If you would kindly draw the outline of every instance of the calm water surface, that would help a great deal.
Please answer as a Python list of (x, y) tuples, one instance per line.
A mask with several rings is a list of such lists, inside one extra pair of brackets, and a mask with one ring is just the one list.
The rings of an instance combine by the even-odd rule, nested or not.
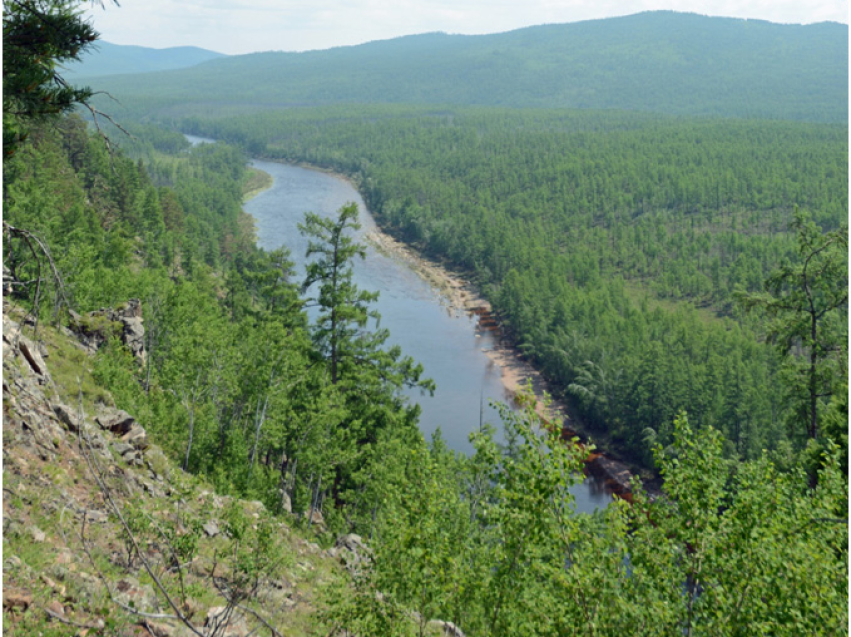
[[(501, 382), (501, 371), (483, 351), (495, 346), (493, 335), (486, 330), (479, 330), (476, 316), (447, 308), (433, 289), (403, 263), (383, 255), (367, 243), (367, 258), (354, 264), (354, 281), (361, 289), (380, 292), (375, 308), (381, 314), (381, 327), (390, 329), (389, 345), (399, 345), (404, 353), (423, 365), (426, 376), (434, 380), (437, 387), (433, 398), (416, 390), (408, 392), (409, 399), (421, 406), (420, 428), (428, 440), (438, 427), (450, 448), (467, 453), (473, 451), (467, 437), (484, 421), (499, 425), (499, 416), (489, 405), (490, 401), (511, 402)], [(245, 210), (256, 219), (258, 246), (268, 250), (286, 246), (296, 264), (299, 279), (303, 279), (307, 241), (299, 232), (297, 226), (306, 211), (333, 218), (343, 205), (354, 201), (360, 209), (361, 237), (376, 227), (358, 192), (347, 181), (327, 173), (278, 163), (253, 161), (252, 165), (272, 175), (273, 186), (245, 204)], [(573, 489), (579, 511), (591, 511), (610, 502), (611, 498), (599, 483), (590, 478)]]

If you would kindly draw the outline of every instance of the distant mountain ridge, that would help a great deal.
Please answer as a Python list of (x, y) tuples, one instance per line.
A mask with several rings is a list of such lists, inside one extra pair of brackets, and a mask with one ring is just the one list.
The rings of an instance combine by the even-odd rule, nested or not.
[(100, 40), (92, 50), (83, 54), (80, 62), (67, 65), (69, 77), (93, 77), (109, 75), (143, 73), (187, 68), (211, 60), (227, 57), (227, 55), (196, 47), (186, 46), (157, 49), (132, 45), (119, 45)]
[(848, 120), (848, 26), (843, 24), (783, 25), (760, 21), (658, 11), (623, 17), (566, 24), (529, 27), (500, 34), (471, 36), (432, 33), (306, 53), (273, 52), (224, 57), (200, 66), (139, 77), (111, 78), (100, 87), (126, 99), (143, 99), (147, 108), (168, 107), (169, 111), (213, 108), (226, 103), (231, 110), (343, 103), (469, 104), (518, 107), (624, 109), (686, 115), (831, 121)]

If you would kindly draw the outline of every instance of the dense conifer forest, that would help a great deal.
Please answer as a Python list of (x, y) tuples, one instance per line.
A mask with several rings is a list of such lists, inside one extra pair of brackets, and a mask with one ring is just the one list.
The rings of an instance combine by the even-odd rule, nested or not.
[(796, 238), (788, 226), (797, 207), (826, 232), (843, 226), (847, 209), (847, 127), (838, 125), (681, 119), (607, 112), (383, 107), (296, 110), (210, 122), (194, 119), (182, 122), (187, 130), (236, 142), (256, 154), (333, 169), (355, 177), (370, 209), (389, 230), (430, 254), (466, 269), (486, 291), (509, 335), (535, 362), (563, 395), (572, 399), (583, 420), (650, 463), (652, 444), (671, 444), (671, 422), (678, 411), (687, 407), (693, 424), (723, 430), (732, 456), (751, 458), (763, 450), (803, 444), (803, 432), (787, 426), (792, 403), (777, 400), (776, 388), (783, 358), (760, 343), (762, 317), (742, 315), (734, 294), (759, 292), (769, 274), (796, 254)]
[[(110, 330), (82, 314), (140, 298), (144, 313), (146, 358), (139, 360), (116, 338), (110, 338), (91, 363), (95, 384), (79, 385), (80, 401), (97, 402), (109, 391), (117, 406), (132, 413), (183, 470), (206, 478), (220, 492), (262, 501), (269, 510), (313, 532), (324, 547), (344, 533), (359, 533), (370, 546), (371, 560), (354, 574), (341, 571), (328, 585), (310, 634), (424, 635), (435, 626), (469, 635), (842, 635), (848, 630), (847, 581), (847, 123), (834, 123), (845, 105), (797, 117), (799, 104), (786, 105), (769, 120), (669, 115), (648, 112), (429, 105), (309, 106), (227, 117), (233, 105), (209, 102), (207, 116), (177, 96), (168, 110), (122, 123), (133, 135), (114, 149), (80, 117), (61, 113), (92, 93), (69, 94), (50, 112), (32, 111), (32, 93), (43, 85), (21, 81), (4, 64), (4, 300), (57, 327)], [(373, 297), (352, 283), (350, 268), (364, 248), (350, 237), (358, 212), (348, 205), (332, 220), (306, 215), (301, 231), (311, 240), (308, 281), (296, 280), (287, 250), (260, 251), (242, 200), (263, 178), (246, 167), (250, 155), (308, 164), (348, 174), (385, 230), (465, 272), (491, 300), (508, 338), (537, 365), (588, 428), (638, 463), (656, 468), (663, 485), (651, 498), (641, 486), (596, 515), (576, 515), (569, 486), (580, 479), (585, 449), (562, 438), (558, 421), (545, 426), (528, 395), (502, 410), (506, 444), (497, 444), (493, 426), (479, 428), (469, 457), (450, 450), (439, 436), (426, 442), (417, 427), (418, 407), (402, 396), (402, 387), (432, 388), (421, 367), (368, 325)], [(41, 4), (4, 5), (4, 45)], [(191, 148), (181, 133), (203, 134), (221, 141)], [(14, 49), (10, 64), (43, 64), (28, 51)], [(318, 306), (318, 319), (307, 320), (306, 303)], [(66, 19), (67, 5), (46, 3)]]

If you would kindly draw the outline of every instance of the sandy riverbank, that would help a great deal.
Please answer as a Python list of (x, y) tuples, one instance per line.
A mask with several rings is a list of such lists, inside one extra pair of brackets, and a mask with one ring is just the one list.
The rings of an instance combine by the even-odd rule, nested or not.
[[(478, 314), (484, 319), (491, 318), (492, 306), (480, 293), (459, 274), (439, 263), (424, 257), (405, 244), (376, 228), (365, 236), (366, 240), (380, 252), (403, 263), (427, 282), (438, 295), (442, 304), (452, 311)], [(552, 402), (548, 414), (544, 404), (546, 385), (539, 372), (526, 362), (518, 352), (511, 347), (498, 345), (483, 350), (492, 362), (501, 369), (502, 384), (511, 395), (517, 394), (527, 383), (531, 383), (537, 402), (536, 412), (548, 419), (555, 415), (566, 419), (566, 411), (563, 405)], [(487, 321), (482, 319), (479, 329), (499, 329), (495, 326), (486, 328)]]
[[(547, 422), (554, 424), (555, 417), (561, 419), (564, 427), (581, 435), (582, 427), (572, 419), (568, 418), (566, 406), (558, 401), (550, 401), (547, 397), (547, 388), (543, 377), (513, 347), (503, 344), (491, 306), (478, 289), (465, 279), (464, 275), (437, 261), (424, 256), (408, 245), (397, 240), (373, 224), (368, 224), (370, 228), (363, 238), (379, 252), (401, 263), (424, 280), (436, 294), (438, 300), (448, 311), (457, 315), (474, 314), (479, 315), (478, 330), (494, 331), (496, 346), (481, 349), (500, 371), (501, 382), (509, 396), (517, 395), (526, 385), (531, 385), (536, 401), (536, 410)], [(586, 462), (587, 470), (602, 479), (612, 491), (621, 495), (629, 493), (629, 472), (624, 464), (600, 454), (591, 454)], [(347, 176), (328, 170), (318, 170), (348, 182), (357, 190), (357, 183)], [(304, 168), (317, 171), (316, 167), (300, 164)]]
[[(364, 238), (380, 252), (403, 263), (427, 282), (437, 294), (441, 303), (450, 311), (472, 313), (491, 318), (492, 307), (479, 291), (458, 273), (438, 262), (425, 257), (412, 248), (384, 232), (377, 226), (366, 234)], [(497, 346), (492, 349), (482, 349), (492, 362), (501, 369), (502, 384), (511, 395), (515, 395), (530, 381), (537, 400), (536, 412), (549, 419), (554, 415), (563, 418), (566, 424), (573, 429), (572, 423), (568, 422), (567, 411), (564, 405), (556, 401), (551, 402), (548, 414), (544, 406), (544, 399), (547, 388), (539, 372), (526, 362), (514, 348), (506, 346)], [(303, 163), (294, 163), (268, 158), (261, 160), (297, 166), (325, 173), (347, 182), (357, 191), (359, 186), (349, 176), (330, 170)]]

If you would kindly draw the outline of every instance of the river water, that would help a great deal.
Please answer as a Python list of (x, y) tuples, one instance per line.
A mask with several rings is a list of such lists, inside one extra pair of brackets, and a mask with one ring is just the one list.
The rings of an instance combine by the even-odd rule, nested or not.
[[(285, 245), (291, 252), (291, 258), (296, 264), (299, 280), (304, 280), (307, 240), (296, 228), (307, 210), (323, 217), (335, 217), (340, 207), (352, 201), (358, 205), (362, 228), (357, 234), (366, 245), (367, 257), (354, 263), (354, 282), (360, 289), (380, 292), (375, 308), (381, 316), (380, 326), (391, 331), (387, 346), (399, 345), (404, 353), (423, 365), (426, 377), (435, 380), (436, 388), (433, 398), (416, 390), (408, 392), (409, 399), (421, 406), (420, 428), (428, 440), (438, 428), (450, 448), (468, 454), (473, 450), (467, 437), (485, 421), (501, 427), (498, 412), (488, 405), (491, 401), (512, 402), (501, 381), (501, 369), (484, 352), (496, 345), (492, 332), (479, 328), (477, 315), (448, 308), (434, 289), (403, 262), (382, 254), (362, 239), (365, 234), (377, 228), (359, 194), (348, 181), (330, 174), (295, 166), (254, 160), (252, 166), (271, 174), (273, 186), (247, 202), (243, 209), (255, 218), (259, 246), (270, 251)], [(597, 480), (590, 477), (573, 488), (577, 511), (590, 512), (609, 503), (612, 498)], [(193, 144), (203, 140), (190, 137)]]

